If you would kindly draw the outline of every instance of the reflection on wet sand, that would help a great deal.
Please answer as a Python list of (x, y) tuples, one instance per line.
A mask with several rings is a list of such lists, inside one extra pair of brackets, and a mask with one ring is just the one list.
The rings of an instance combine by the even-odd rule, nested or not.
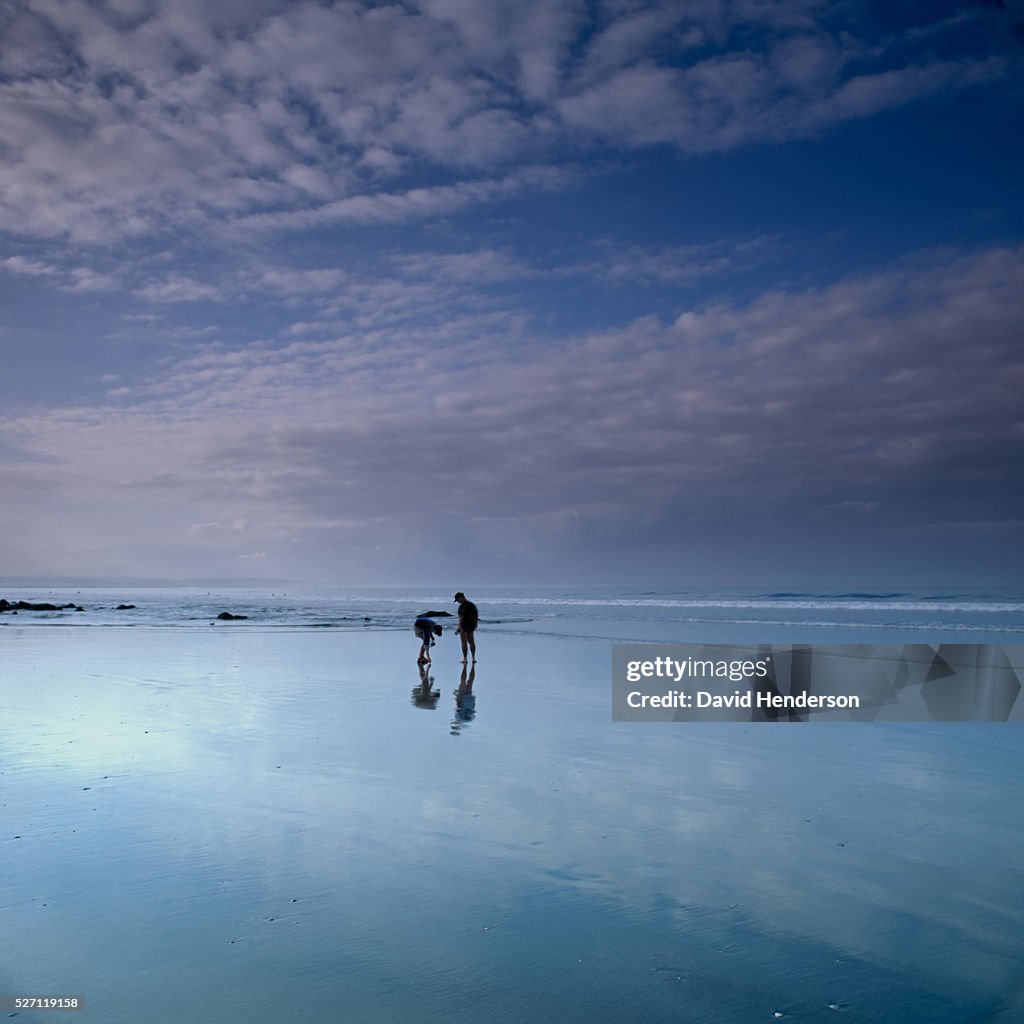
[[(454, 692), (455, 703), (453, 717), (450, 724), (450, 733), (457, 736), (476, 716), (476, 696), (474, 690), (476, 666), (463, 664), (461, 670), (461, 674), (458, 687)], [(441, 690), (436, 686), (431, 664), (419, 664), (418, 668), (419, 674), (419, 683), (411, 690), (411, 703), (416, 707), (436, 710), (441, 696)]]
[[(771, 730), (724, 723), (649, 726), (610, 722), (607, 646), (587, 640), (493, 633), (484, 681), (485, 714), (457, 745), (445, 738), (466, 731), (476, 679), (450, 659), (409, 678), (410, 650), (391, 633), (255, 632), (108, 631), (8, 631), (4, 638), (0, 727), (0, 845), (5, 860), (0, 899), (7, 934), (0, 991), (14, 992), (49, 982), (86, 995), (106, 1024), (179, 1024), (182, 1019), (308, 1024), (339, 1019), (476, 1024), (479, 1020), (699, 1021), (926, 1021), (930, 1024), (1022, 1021), (1020, 817), (1024, 764), (1013, 728), (979, 724), (872, 727), (850, 722), (822, 728)], [(415, 682), (411, 707), (440, 708), (441, 690), (453, 700), (437, 718), (405, 713), (409, 681)]]
[(420, 679), (420, 683), (412, 689), (411, 699), (414, 706), (432, 710), (436, 708), (441, 695), (440, 690), (434, 689), (434, 680), (429, 671), (429, 664), (420, 664), (418, 667)]
[(452, 735), (459, 735), (463, 728), (471, 722), (476, 714), (476, 696), (473, 690), (476, 672), (476, 667), (474, 663), (467, 670), (467, 666), (463, 663), (459, 687), (455, 692), (455, 711), (450, 730)]

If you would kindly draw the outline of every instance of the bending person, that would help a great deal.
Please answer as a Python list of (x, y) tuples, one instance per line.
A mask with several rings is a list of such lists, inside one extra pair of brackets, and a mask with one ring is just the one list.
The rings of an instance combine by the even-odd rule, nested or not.
[(414, 623), (414, 633), (422, 642), (417, 663), (421, 665), (430, 664), (430, 649), (433, 645), (435, 635), (440, 636), (443, 631), (442, 627), (426, 616), (419, 616)]

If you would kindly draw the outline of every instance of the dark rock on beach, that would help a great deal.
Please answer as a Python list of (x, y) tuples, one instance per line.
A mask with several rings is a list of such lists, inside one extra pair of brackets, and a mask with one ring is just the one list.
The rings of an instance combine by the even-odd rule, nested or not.
[(119, 604), (115, 610), (131, 610), (137, 607), (133, 604)]
[(19, 611), (56, 611), (69, 610), (84, 611), (84, 609), (72, 603), (57, 605), (50, 603), (34, 603), (21, 600), (14, 602), (10, 602), (5, 599), (0, 599), (0, 613), (9, 612), (15, 613)]
[(229, 621), (244, 620), (249, 619), (247, 615), (234, 614), (226, 611), (224, 611), (218, 614), (217, 619), (223, 621)]

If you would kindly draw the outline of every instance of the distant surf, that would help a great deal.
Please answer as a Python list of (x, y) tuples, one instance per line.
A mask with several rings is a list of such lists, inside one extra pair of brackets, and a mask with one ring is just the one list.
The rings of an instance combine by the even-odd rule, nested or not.
[[(481, 608), (481, 630), (626, 640), (728, 642), (746, 637), (772, 641), (847, 637), (859, 641), (900, 631), (924, 641), (945, 636), (959, 643), (973, 633), (984, 640), (1016, 641), (1024, 632), (1024, 600), (1018, 594), (959, 591), (859, 590), (716, 591), (585, 588), (491, 587), (476, 588), (471, 595)], [(72, 602), (83, 610), (26, 611), (0, 614), (0, 627), (221, 629), (405, 630), (425, 608), (447, 608), (451, 598), (435, 588), (316, 588), (269, 592), (259, 589), (111, 588), (24, 588), (5, 597), (62, 605)]]

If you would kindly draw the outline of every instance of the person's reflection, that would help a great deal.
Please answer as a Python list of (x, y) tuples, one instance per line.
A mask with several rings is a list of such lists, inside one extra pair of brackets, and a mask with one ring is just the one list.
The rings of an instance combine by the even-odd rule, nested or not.
[[(778, 709), (771, 702), (762, 707), (759, 697), (768, 697), (773, 699), (782, 695), (777, 684), (776, 673), (780, 649), (775, 650), (769, 645), (760, 645), (758, 649), (758, 660), (770, 662), (769, 674), (751, 686), (751, 692), (754, 703), (750, 718), (752, 722), (774, 722), (783, 721), (802, 722), (807, 720), (805, 714), (797, 709)], [(794, 646), (791, 651), (790, 687), (795, 693), (797, 685), (803, 684), (809, 690), (810, 680), (809, 672), (802, 671), (806, 666), (804, 662), (799, 660), (804, 649)], [(809, 660), (809, 647), (805, 651)]]
[(420, 680), (420, 684), (412, 689), (412, 704), (418, 707), (432, 709), (436, 708), (441, 695), (439, 690), (433, 689), (434, 679), (429, 673), (429, 664), (422, 664), (418, 666)]
[(462, 670), (460, 684), (455, 693), (455, 713), (451, 725), (451, 735), (458, 735), (465, 726), (476, 716), (476, 699), (473, 689), (475, 678), (476, 668), (475, 664), (468, 666), (464, 664)]

